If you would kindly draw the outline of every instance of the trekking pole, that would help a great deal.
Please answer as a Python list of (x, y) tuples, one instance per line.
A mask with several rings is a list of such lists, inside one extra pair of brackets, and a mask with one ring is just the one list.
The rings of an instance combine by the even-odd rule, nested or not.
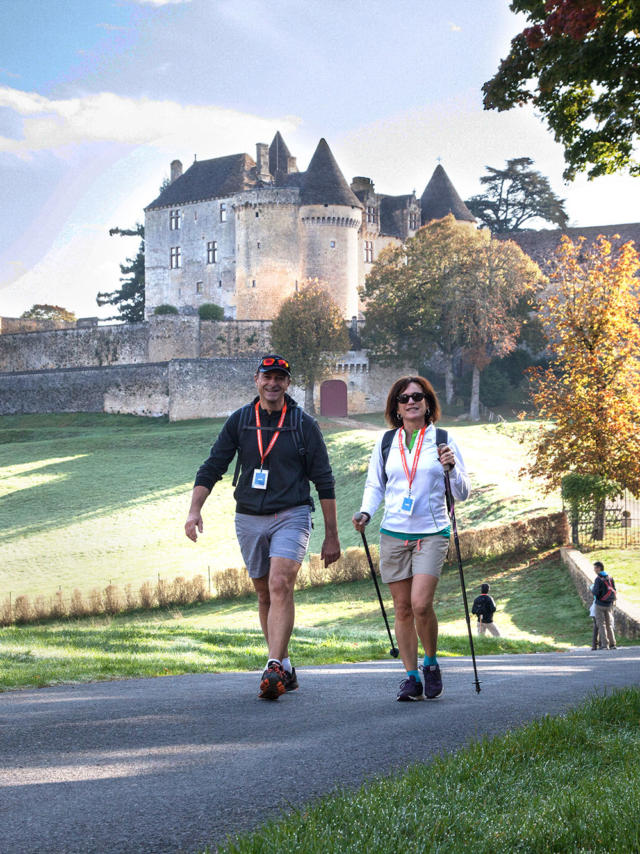
[[(452, 495), (449, 475), (450, 465), (443, 465), (445, 484), (445, 488), (449, 513), (451, 519), (458, 564), (459, 574), (462, 592), (472, 660), (476, 693), (480, 693), (480, 681), (478, 677), (468, 603), (464, 578), (456, 521), (454, 500)], [(443, 444), (437, 447), (448, 447)]]
[(381, 610), (391, 645), (389, 653), (393, 658), (397, 658), (399, 654), (399, 650), (395, 646), (387, 617), (378, 583), (368, 545), (365, 533), (362, 530), (361, 535), (372, 578), (375, 586)]

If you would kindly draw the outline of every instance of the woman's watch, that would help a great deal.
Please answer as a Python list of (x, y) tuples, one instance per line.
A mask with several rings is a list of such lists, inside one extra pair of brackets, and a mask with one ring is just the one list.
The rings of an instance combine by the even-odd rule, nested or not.
[(366, 517), (365, 526), (370, 521), (371, 517), (366, 511), (361, 511), (361, 516), (365, 516)]

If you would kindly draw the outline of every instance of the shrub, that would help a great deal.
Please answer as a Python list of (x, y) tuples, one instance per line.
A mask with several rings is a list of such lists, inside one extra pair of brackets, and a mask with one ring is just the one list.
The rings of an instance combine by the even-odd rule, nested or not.
[(50, 615), (50, 610), (47, 601), (43, 595), (37, 595), (34, 601), (34, 615), (37, 620), (45, 619)]
[(126, 606), (127, 610), (132, 610), (136, 609), (139, 605), (139, 601), (138, 597), (133, 590), (131, 583), (128, 583), (125, 587), (125, 596)]
[(224, 319), (224, 310), (220, 305), (213, 303), (205, 303), (198, 307), (198, 314), (201, 320), (219, 321)]
[(217, 572), (214, 577), (216, 589), (217, 597), (221, 599), (236, 598), (254, 592), (253, 584), (249, 578), (244, 566), (242, 569), (230, 568)]
[(51, 600), (50, 616), (58, 620), (68, 615), (68, 610), (64, 602), (62, 591), (58, 590), (54, 595)]
[(107, 614), (114, 615), (123, 610), (124, 606), (124, 601), (122, 593), (116, 585), (110, 584), (105, 588), (104, 595), (104, 609)]
[(209, 594), (207, 590), (204, 577), (198, 573), (191, 581), (192, 589), (192, 601), (197, 602), (204, 602), (209, 598)]
[(13, 610), (11, 600), (7, 595), (0, 605), (0, 625), (5, 626), (10, 625), (13, 620)]
[(35, 613), (28, 596), (24, 595), (16, 596), (14, 607), (14, 621), (18, 624), (24, 624), (33, 620)]
[(174, 306), (170, 304), (162, 304), (155, 307), (154, 311), (154, 315), (178, 315), (179, 313), (178, 309)]
[(166, 607), (171, 604), (173, 597), (173, 584), (159, 577), (156, 586), (156, 598), (160, 607)]
[(145, 609), (150, 609), (153, 607), (155, 600), (155, 594), (152, 586), (150, 582), (144, 582), (139, 589), (140, 606)]
[(90, 601), (90, 613), (95, 614), (100, 614), (104, 612), (104, 607), (102, 591), (96, 588), (93, 588), (89, 595)]
[(88, 614), (88, 608), (84, 600), (84, 598), (81, 592), (78, 588), (75, 588), (72, 594), (69, 609), (69, 616), (74, 617), (82, 617)]

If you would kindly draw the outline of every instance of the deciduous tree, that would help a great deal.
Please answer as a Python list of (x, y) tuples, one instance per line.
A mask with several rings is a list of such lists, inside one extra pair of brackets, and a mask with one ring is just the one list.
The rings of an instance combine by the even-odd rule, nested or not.
[(427, 363), (439, 352), (445, 363), (446, 400), (450, 403), (453, 396), (453, 358), (461, 352), (473, 365), (474, 376), (470, 408), (471, 418), (479, 418), (479, 374), (494, 356), (504, 355), (514, 348), (522, 319), (523, 295), (539, 281), (541, 272), (514, 242), (496, 240), (485, 230), (478, 231), (467, 224), (457, 222), (452, 215), (425, 225), (401, 246), (390, 248), (381, 253), (367, 278), (361, 294), (365, 302), (365, 342), (375, 357), (387, 362), (399, 360), (415, 364)]
[(565, 148), (565, 177), (572, 180), (578, 172), (587, 171), (590, 178), (626, 169), (633, 175), (640, 175), (640, 163), (632, 154), (640, 138), (640, 5), (637, 0), (511, 0), (510, 9), (527, 16), (529, 25), (512, 39), (509, 55), (501, 63), (496, 75), (483, 86), (485, 108), (502, 111), (530, 102), (546, 120), (556, 139)]
[(98, 292), (96, 299), (98, 306), (111, 305), (117, 306), (118, 314), (108, 318), (121, 320), (127, 322), (139, 322), (144, 320), (145, 290), (145, 279), (144, 228), (143, 224), (137, 224), (135, 229), (121, 229), (117, 227), (109, 230), (110, 237), (116, 234), (122, 236), (139, 236), (141, 240), (135, 258), (127, 258), (125, 264), (120, 264), (122, 287), (111, 292)]
[(542, 478), (547, 490), (558, 487), (564, 475), (571, 473), (612, 481), (640, 495), (640, 328), (637, 323), (640, 312), (640, 257), (631, 242), (616, 251), (609, 240), (601, 236), (590, 247), (582, 237), (574, 243), (566, 236), (557, 251), (550, 275), (549, 293), (541, 318), (550, 343), (551, 365), (548, 370), (532, 369), (533, 401), (540, 417), (551, 422), (549, 426), (541, 425), (533, 447), (533, 460), (526, 470), (528, 474)]
[(338, 354), (346, 351), (349, 346), (349, 339), (344, 319), (339, 308), (331, 296), (326, 285), (314, 278), (303, 283), (299, 291), (284, 301), (279, 311), (272, 322), (271, 339), (274, 349), (288, 358), (292, 365), (296, 384), (303, 386), (305, 390), (305, 408), (310, 414), (315, 414), (314, 397), (315, 384), (329, 371), (331, 362)]
[(30, 309), (22, 313), (21, 318), (60, 321), (69, 323), (77, 321), (74, 313), (69, 311), (65, 308), (60, 306), (48, 304), (34, 304)]
[(486, 188), (486, 192), (475, 196), (464, 202), (477, 219), (494, 233), (502, 233), (519, 230), (531, 220), (541, 220), (552, 223), (562, 228), (567, 225), (568, 217), (564, 209), (564, 201), (553, 192), (548, 178), (532, 168), (533, 162), (528, 156), (508, 160), (504, 170), (486, 166), (488, 174), (481, 177), (480, 181)]

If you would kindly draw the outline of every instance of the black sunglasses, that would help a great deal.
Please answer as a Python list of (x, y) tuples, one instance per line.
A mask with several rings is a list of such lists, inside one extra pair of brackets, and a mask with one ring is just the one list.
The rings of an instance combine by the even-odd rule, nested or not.
[(419, 402), (425, 399), (426, 397), (425, 393), (421, 392), (414, 392), (416, 393), (402, 394), (398, 395), (396, 399), (398, 403), (405, 404), (412, 400), (416, 402)]

